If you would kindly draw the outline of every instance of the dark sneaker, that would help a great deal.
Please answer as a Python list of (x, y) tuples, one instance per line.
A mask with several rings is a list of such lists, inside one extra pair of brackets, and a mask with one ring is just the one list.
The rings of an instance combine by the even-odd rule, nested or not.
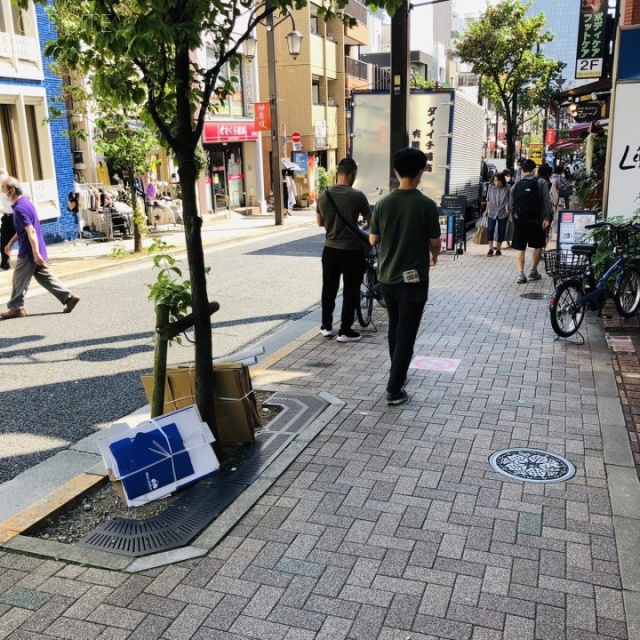
[(493, 249), (489, 249), (488, 254), (487, 252), (487, 256), (491, 256), (490, 257), (494, 255), (494, 253)]
[(541, 279), (542, 277), (540, 273), (536, 270), (532, 270), (528, 275), (528, 279), (531, 280), (536, 281)]
[(321, 326), (320, 330), (320, 334), (325, 337), (329, 338), (334, 336), (335, 334), (332, 328), (331, 327), (327, 328), (325, 326)]
[(525, 283), (527, 282), (527, 278), (524, 274), (520, 274), (517, 279), (517, 283), (520, 284)]
[(340, 330), (338, 334), (337, 341), (345, 343), (348, 342), (352, 342), (359, 341), (361, 337), (361, 334), (351, 329), (346, 330)]
[(409, 398), (407, 393), (404, 389), (399, 392), (395, 393), (387, 392), (385, 399), (387, 406), (394, 406), (403, 404), (407, 402)]
[(495, 251), (495, 255), (497, 256), (501, 256), (502, 254), (500, 249), (498, 249)]

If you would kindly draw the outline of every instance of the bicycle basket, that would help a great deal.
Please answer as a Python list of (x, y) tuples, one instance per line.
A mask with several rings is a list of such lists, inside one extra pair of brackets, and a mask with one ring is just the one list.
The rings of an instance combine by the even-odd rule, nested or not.
[(545, 264), (545, 270), (550, 277), (557, 278), (568, 277), (581, 274), (588, 263), (587, 257), (582, 255), (576, 255), (569, 251), (563, 250), (544, 251), (543, 255)]

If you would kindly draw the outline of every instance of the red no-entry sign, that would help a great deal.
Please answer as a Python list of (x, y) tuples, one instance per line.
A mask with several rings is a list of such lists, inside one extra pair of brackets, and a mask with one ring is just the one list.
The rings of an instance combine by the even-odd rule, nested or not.
[(299, 143), (301, 140), (301, 135), (299, 132), (295, 131), (291, 134), (291, 139), (293, 143)]

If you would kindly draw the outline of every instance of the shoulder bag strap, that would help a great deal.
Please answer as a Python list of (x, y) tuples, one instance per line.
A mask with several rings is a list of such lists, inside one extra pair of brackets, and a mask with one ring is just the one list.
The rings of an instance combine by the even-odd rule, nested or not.
[(369, 246), (369, 242), (363, 237), (364, 235), (355, 225), (346, 219), (338, 208), (335, 201), (327, 188), (324, 193), (335, 212), (351, 233), (359, 239), (365, 245)]

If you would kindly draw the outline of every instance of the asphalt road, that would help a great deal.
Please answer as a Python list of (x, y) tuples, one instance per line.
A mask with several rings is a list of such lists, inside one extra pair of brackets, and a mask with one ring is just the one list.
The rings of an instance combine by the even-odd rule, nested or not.
[[(62, 314), (56, 300), (46, 293), (27, 299), (28, 317), (0, 323), (0, 482), (5, 482), (25, 470), (145, 404), (146, 400), (139, 377), (152, 368), (154, 308), (147, 298), (147, 285), (156, 279), (153, 270), (146, 266), (127, 266), (123, 263), (122, 272), (111, 272), (75, 282), (65, 282), (82, 300), (71, 315)], [(298, 319), (320, 304), (322, 230), (310, 227), (281, 235), (239, 243), (207, 252), (206, 259), (211, 271), (208, 279), (210, 299), (220, 302), (221, 310), (212, 317), (214, 356), (222, 356), (251, 345)], [(193, 362), (193, 346), (175, 346), (169, 349), (169, 363)], [(187, 274), (186, 260), (182, 266)]]

